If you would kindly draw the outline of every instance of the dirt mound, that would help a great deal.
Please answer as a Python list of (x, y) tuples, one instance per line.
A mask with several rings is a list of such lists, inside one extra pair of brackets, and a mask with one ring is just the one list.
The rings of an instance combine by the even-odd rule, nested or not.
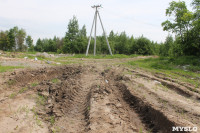
[(68, 72), (66, 73), (70, 73), (69, 75), (69, 77), (71, 73), (72, 75), (73, 73), (73, 69), (74, 71), (73, 67), (67, 66), (63, 66), (59, 67), (47, 67), (39, 69), (34, 70), (30, 70), (15, 72), (11, 73), (9, 77), (9, 81), (7, 81), (7, 84), (10, 84), (11, 81), (13, 83), (10, 85), (19, 85), (21, 86), (29, 84), (27, 83), (36, 82), (40, 82), (45, 80), (49, 80), (53, 78), (56, 78), (62, 75), (64, 74), (62, 73)]

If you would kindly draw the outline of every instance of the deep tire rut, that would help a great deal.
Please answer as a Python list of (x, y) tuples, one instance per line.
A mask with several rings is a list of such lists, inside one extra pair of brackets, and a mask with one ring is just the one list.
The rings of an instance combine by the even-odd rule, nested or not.
[[(133, 89), (130, 89), (124, 82), (130, 81), (130, 79), (119, 74), (118, 74), (117, 70), (112, 70), (98, 69), (95, 67), (85, 67), (65, 67), (60, 69), (59, 75), (57, 75), (58, 82), (54, 83), (50, 80), (42, 81), (38, 86), (34, 88), (42, 96), (46, 97), (46, 103), (44, 107), (43, 106), (44, 113), (39, 112), (43, 120), (47, 120), (49, 124), (49, 131), (54, 132), (58, 131), (62, 133), (83, 133), (87, 132), (92, 133), (102, 133), (106, 132), (111, 133), (117, 132), (124, 133), (122, 132), (131, 133), (145, 132), (162, 133), (172, 133), (172, 126), (184, 126), (188, 124), (187, 122), (181, 122), (176, 120), (177, 117), (172, 117), (168, 114), (156, 106), (152, 104), (147, 101)], [(51, 118), (55, 118), (52, 123)]]

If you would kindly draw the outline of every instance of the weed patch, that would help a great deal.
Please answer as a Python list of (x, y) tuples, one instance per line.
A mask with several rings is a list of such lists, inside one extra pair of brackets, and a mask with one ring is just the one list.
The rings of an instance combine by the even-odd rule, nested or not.
[(51, 82), (56, 83), (60, 82), (59, 81), (59, 79), (55, 78), (51, 80)]
[(22, 93), (26, 91), (27, 90), (29, 89), (26, 87), (21, 89), (20, 88), (19, 93)]
[(38, 83), (32, 83), (31, 86), (34, 87), (38, 85)]
[(4, 66), (0, 65), (0, 73), (3, 72), (4, 72), (10, 71), (14, 69), (25, 68), (22, 66)]

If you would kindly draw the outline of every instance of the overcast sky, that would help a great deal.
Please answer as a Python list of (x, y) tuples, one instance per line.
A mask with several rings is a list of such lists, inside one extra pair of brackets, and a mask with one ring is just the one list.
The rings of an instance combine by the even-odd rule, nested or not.
[[(91, 8), (92, 5), (98, 4), (102, 4), (103, 8), (99, 10), (105, 28), (108, 35), (111, 30), (119, 33), (125, 31), (130, 36), (138, 37), (142, 35), (154, 41), (160, 42), (165, 40), (168, 33), (162, 30), (161, 23), (167, 19), (165, 15), (165, 10), (169, 5), (172, 0), (0, 0), (0, 30), (7, 30), (15, 26), (25, 29), (27, 33), (32, 36), (35, 43), (38, 38), (53, 38), (55, 35), (62, 38), (65, 34), (69, 20), (75, 15), (78, 19), (80, 29), (85, 23), (87, 30), (87, 34), (89, 35), (94, 15), (94, 9)], [(102, 34), (102, 29), (98, 20), (98, 35)], [(191, 0), (185, 0), (189, 8)]]

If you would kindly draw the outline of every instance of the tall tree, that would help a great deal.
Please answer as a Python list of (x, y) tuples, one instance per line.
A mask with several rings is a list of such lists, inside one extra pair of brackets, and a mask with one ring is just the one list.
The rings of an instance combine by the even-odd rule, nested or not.
[(15, 34), (14, 29), (10, 29), (8, 33), (9, 40), (9, 44), (7, 48), (7, 50), (11, 51), (15, 50)]
[(26, 38), (26, 46), (27, 46), (29, 51), (34, 51), (33, 39), (32, 38), (29, 34)]
[(109, 34), (108, 38), (110, 46), (113, 54), (114, 52), (115, 54), (115, 40), (117, 35), (115, 34), (113, 30), (111, 30), (111, 32)]
[(79, 31), (78, 35), (77, 36), (77, 43), (76, 47), (78, 47), (75, 49), (79, 50), (76, 52), (80, 53), (84, 53), (86, 51), (87, 43), (87, 36), (86, 27), (84, 24), (83, 26)]
[(166, 15), (169, 16), (173, 16), (173, 21), (170, 21), (168, 20), (162, 23), (163, 29), (167, 31), (171, 31), (176, 34), (176, 43), (177, 49), (181, 50), (183, 52), (178, 52), (186, 55), (200, 55), (199, 50), (200, 52), (200, 21), (198, 17), (199, 7), (199, 0), (193, 0), (192, 4), (195, 10), (195, 12), (194, 13), (189, 11), (186, 6), (184, 1), (179, 1), (177, 2), (173, 1), (171, 2), (169, 7), (166, 10)]
[(142, 36), (140, 37), (136, 40), (136, 44), (137, 54), (148, 55), (152, 55), (153, 53), (152, 48), (151, 50), (152, 45), (151, 47), (152, 44), (150, 40)]
[(35, 50), (41, 52), (45, 51), (44, 50), (44, 46), (40, 38), (39, 38), (36, 43)]
[(8, 31), (3, 32), (5, 31), (0, 31), (0, 49), (6, 51), (9, 45), (9, 42)]
[(20, 29), (17, 31), (16, 40), (16, 44), (18, 49), (16, 50), (21, 51), (25, 51), (27, 48), (24, 43), (25, 41), (26, 33), (24, 29)]
[(171, 5), (166, 9), (166, 16), (170, 16), (168, 17), (174, 16), (173, 21), (170, 21), (168, 20), (162, 23), (163, 29), (165, 31), (171, 31), (176, 34), (179, 35), (182, 43), (184, 42), (183, 36), (186, 31), (188, 31), (191, 25), (191, 23), (192, 13), (188, 10), (184, 1), (180, 1), (176, 2), (177, 1), (173, 1), (169, 4)]
[(26, 38), (26, 44), (29, 48), (33, 46), (33, 40), (31, 36), (29, 34)]
[(172, 54), (173, 52), (174, 43), (173, 38), (171, 35), (169, 35), (166, 37), (165, 44), (164, 42), (161, 54), (163, 56), (168, 56)]
[(68, 53), (75, 53), (73, 52), (78, 51), (77, 48), (77, 36), (79, 32), (79, 27), (77, 18), (74, 16), (73, 17), (69, 22), (67, 30), (68, 28), (68, 31), (66, 33), (64, 43), (63, 52)]
[(129, 52), (128, 51), (128, 38), (125, 32), (123, 32), (118, 36), (116, 45), (115, 50), (119, 52), (116, 53), (121, 54)]

